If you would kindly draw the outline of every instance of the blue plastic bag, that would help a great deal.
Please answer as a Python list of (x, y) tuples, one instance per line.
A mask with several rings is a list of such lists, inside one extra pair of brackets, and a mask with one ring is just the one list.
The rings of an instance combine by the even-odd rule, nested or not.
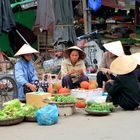
[(96, 12), (101, 6), (102, 4), (102, 0), (88, 0), (88, 6)]
[(38, 125), (52, 125), (57, 123), (58, 121), (58, 109), (56, 105), (54, 104), (50, 105), (48, 105), (42, 108), (36, 112), (37, 121)]

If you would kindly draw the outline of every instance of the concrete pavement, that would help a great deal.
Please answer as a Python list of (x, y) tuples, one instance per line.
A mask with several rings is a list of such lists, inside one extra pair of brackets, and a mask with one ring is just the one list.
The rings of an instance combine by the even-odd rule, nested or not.
[(50, 126), (38, 126), (38, 124), (37, 123), (33, 123), (25, 122), (17, 125), (5, 127), (0, 127), (0, 140), (29, 140), (27, 139), (34, 140), (139, 140), (140, 138), (140, 110), (134, 111), (123, 111), (119, 109), (115, 112), (112, 113), (108, 116), (98, 117), (100, 116), (92, 116), (86, 115), (86, 113), (82, 110), (78, 110), (77, 113), (72, 116), (66, 117), (60, 117), (58, 124)]

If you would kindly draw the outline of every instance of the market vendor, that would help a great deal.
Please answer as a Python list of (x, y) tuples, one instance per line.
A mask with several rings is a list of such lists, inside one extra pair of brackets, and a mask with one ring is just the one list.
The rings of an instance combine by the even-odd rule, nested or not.
[(103, 45), (107, 51), (104, 53), (100, 64), (99, 67), (97, 74), (97, 79), (98, 87), (102, 88), (103, 87), (103, 83), (105, 80), (105, 82), (110, 79), (114, 79), (114, 76), (111, 71), (110, 68), (109, 68), (112, 61), (119, 56), (124, 55), (124, 51), (122, 45), (120, 41), (116, 41), (114, 42), (108, 43)]
[(112, 81), (107, 82), (106, 85), (106, 90), (108, 93), (107, 102), (112, 100), (112, 101), (114, 105), (118, 105), (122, 107), (123, 109), (128, 110), (132, 110), (136, 109), (139, 105), (140, 101), (140, 92), (138, 86), (137, 77), (136, 79), (135, 73), (134, 71), (137, 66), (137, 64), (135, 60), (132, 56), (126, 55), (124, 55), (117, 58), (112, 62), (110, 66), (110, 70), (117, 75), (112, 83)]
[(137, 66), (135, 70), (134, 71), (136, 75), (138, 83), (139, 89), (140, 91), (140, 53), (135, 53), (131, 55), (136, 61), (137, 62)]
[(85, 75), (86, 71), (86, 69), (84, 61), (86, 55), (85, 54), (83, 50), (76, 46), (72, 46), (74, 47), (71, 47), (65, 50), (66, 59), (62, 62), (61, 67), (62, 86), (65, 87), (72, 89), (74, 88), (78, 88), (80, 86), (80, 82), (83, 81), (88, 81), (88, 77)]
[(32, 83), (37, 80), (38, 80), (37, 74), (33, 63), (32, 62), (32, 55), (35, 53), (40, 53), (29, 45), (25, 44), (24, 44), (15, 55), (16, 56), (20, 56), (20, 58), (15, 65), (15, 79), (17, 84), (18, 92), (18, 97), (21, 102), (25, 102), (25, 87), (29, 88), (31, 91), (35, 92), (37, 89), (37, 87)]

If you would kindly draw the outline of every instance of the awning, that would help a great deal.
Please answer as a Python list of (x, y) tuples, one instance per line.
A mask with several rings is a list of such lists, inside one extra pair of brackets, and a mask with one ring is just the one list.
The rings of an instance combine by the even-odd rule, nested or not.
[(102, 0), (102, 5), (114, 8), (122, 9), (125, 8), (125, 0)]

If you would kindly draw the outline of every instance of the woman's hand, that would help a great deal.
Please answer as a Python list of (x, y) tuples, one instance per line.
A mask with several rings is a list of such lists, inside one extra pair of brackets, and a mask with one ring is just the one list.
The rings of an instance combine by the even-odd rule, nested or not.
[(82, 69), (78, 69), (78, 70), (73, 69), (69, 71), (68, 74), (68, 75), (75, 74), (83, 74), (83, 70)]
[(68, 74), (69, 75), (76, 73), (77, 72), (73, 69), (69, 71)]
[(110, 69), (107, 69), (107, 73), (109, 74), (113, 74), (112, 73)]
[(83, 70), (82, 69), (78, 69), (80, 70), (77, 70), (78, 75), (79, 74), (83, 74)]
[(34, 92), (38, 89), (37, 88), (34, 84), (28, 83), (25, 85), (29, 88), (31, 88), (29, 89)]

